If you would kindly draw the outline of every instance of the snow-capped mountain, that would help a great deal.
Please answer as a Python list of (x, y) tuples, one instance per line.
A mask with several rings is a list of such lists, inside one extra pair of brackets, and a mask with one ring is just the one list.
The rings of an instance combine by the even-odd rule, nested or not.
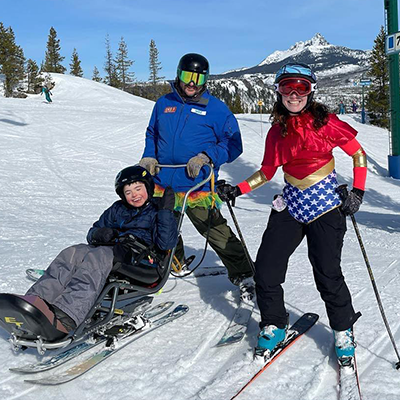
[(360, 103), (361, 87), (356, 85), (358, 81), (367, 70), (370, 51), (352, 49), (342, 46), (331, 44), (318, 32), (314, 37), (306, 41), (299, 41), (286, 50), (278, 50), (269, 55), (256, 66), (231, 70), (222, 74), (212, 76), (211, 89), (217, 92), (227, 90), (235, 97), (239, 93), (244, 109), (253, 109), (261, 99), (268, 108), (275, 97), (273, 85), (274, 75), (281, 66), (289, 62), (297, 62), (309, 64), (317, 74), (319, 90), (316, 97), (320, 100), (329, 104), (333, 109), (342, 99), (346, 103), (351, 103), (352, 99)]
[(332, 47), (321, 34), (317, 33), (313, 38), (307, 41), (303, 42), (301, 41), (290, 47), (288, 50), (284, 51), (277, 50), (262, 61), (258, 66), (275, 63), (286, 59), (289, 57), (294, 56), (298, 54), (307, 49), (311, 52), (317, 52), (323, 50), (327, 47)]

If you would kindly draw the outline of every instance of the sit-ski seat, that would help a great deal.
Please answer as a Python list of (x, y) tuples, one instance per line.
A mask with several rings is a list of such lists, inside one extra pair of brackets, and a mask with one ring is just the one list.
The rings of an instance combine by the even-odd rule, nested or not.
[(170, 254), (166, 252), (156, 252), (151, 248), (139, 243), (134, 262), (127, 264), (122, 262), (116, 263), (108, 278), (108, 282), (103, 289), (94, 305), (88, 314), (84, 323), (77, 327), (74, 336), (78, 337), (94, 331), (107, 323), (115, 316), (117, 302), (138, 298), (156, 293), (163, 287), (168, 279), (170, 271)]
[(168, 257), (168, 253), (157, 251), (151, 246), (147, 246), (139, 241), (134, 237), (130, 235), (123, 243), (121, 246), (123, 256), (118, 256), (118, 249), (114, 259), (115, 264), (110, 275), (111, 281), (115, 277), (129, 280), (134, 285), (149, 287), (157, 286), (157, 284), (164, 276), (167, 269)]

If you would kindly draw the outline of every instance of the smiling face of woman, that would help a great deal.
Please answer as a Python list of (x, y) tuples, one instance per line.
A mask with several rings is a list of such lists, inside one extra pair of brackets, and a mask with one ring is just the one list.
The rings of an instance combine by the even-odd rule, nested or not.
[(288, 110), (290, 114), (295, 115), (299, 114), (305, 107), (307, 103), (307, 97), (309, 96), (300, 96), (294, 91), (288, 96), (286, 96), (282, 95), (282, 103), (287, 110)]

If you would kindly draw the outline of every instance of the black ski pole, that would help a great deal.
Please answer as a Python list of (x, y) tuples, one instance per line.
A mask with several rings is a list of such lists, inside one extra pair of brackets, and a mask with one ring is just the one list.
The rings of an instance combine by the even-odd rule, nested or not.
[[(244, 240), (244, 238), (241, 231), (237, 220), (232, 208), (235, 204), (235, 200), (236, 199), (232, 200), (232, 206), (229, 200), (226, 200), (227, 205), (231, 216), (235, 226), (246, 257), (254, 276), (255, 274), (255, 267), (248, 250)], [(218, 180), (216, 183), (217, 186), (225, 184), (226, 180)]]
[(232, 204), (231, 206), (230, 201), (227, 201), (227, 205), (233, 221), (235, 225), (237, 231), (244, 251), (248, 262), (253, 272), (253, 275), (255, 275), (255, 266), (250, 256), (249, 252), (245, 243), (244, 238), (241, 231), (237, 220), (233, 211)]
[[(367, 255), (356, 220), (354, 215), (350, 215), (353, 225), (363, 256), (369, 275), (374, 291), (381, 314), (383, 320), (388, 333), (389, 337), (394, 348), (396, 354), (399, 361), (395, 365), (395, 367), (398, 371), (400, 368), (400, 356), (393, 336), (387, 319), (384, 311), (383, 306), (378, 290), (370, 264)], [(338, 187), (338, 192), (343, 201), (348, 197), (347, 185), (343, 184)]]

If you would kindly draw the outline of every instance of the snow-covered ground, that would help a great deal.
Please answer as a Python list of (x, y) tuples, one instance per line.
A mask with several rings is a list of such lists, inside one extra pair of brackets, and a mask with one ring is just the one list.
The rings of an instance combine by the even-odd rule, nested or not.
[[(0, 217), (0, 292), (24, 293), (32, 283), (25, 276), (25, 268), (45, 268), (61, 249), (75, 243), (84, 242), (87, 231), (103, 210), (117, 198), (113, 188), (115, 174), (122, 168), (139, 161), (144, 143), (144, 133), (154, 103), (88, 80), (54, 74), (53, 104), (46, 104), (40, 95), (24, 99), (0, 99)], [(252, 362), (252, 351), (258, 331), (259, 312), (255, 310), (245, 339), (239, 344), (218, 349), (214, 346), (233, 315), (238, 299), (238, 291), (224, 275), (204, 278), (170, 279), (154, 303), (167, 300), (188, 304), (191, 310), (184, 317), (130, 345), (82, 377), (58, 387), (37, 387), (23, 382), (24, 376), (9, 372), (8, 368), (35, 361), (39, 358), (33, 350), (13, 354), (4, 331), (0, 331), (0, 399), (101, 399), (228, 400), (256, 370)], [(304, 242), (291, 258), (285, 289), (285, 299), (291, 322), (304, 312), (317, 312), (321, 319), (307, 334), (241, 395), (240, 399), (288, 400), (334, 400), (338, 398), (337, 374), (332, 335), (322, 302), (314, 284)], [(342, 118), (359, 131), (359, 139), (368, 153), (369, 171), (364, 204), (356, 217), (395, 340), (400, 345), (400, 255), (400, 182), (387, 177), (388, 131), (362, 124), (358, 115), (347, 115)], [(355, 326), (359, 371), (364, 400), (398, 400), (400, 396), (400, 373), (392, 366), (397, 359), (386, 332), (352, 225), (349, 219), (342, 260), (345, 277), (352, 293), (355, 307), (364, 315)], [(235, 213), (251, 254), (254, 258), (269, 216), (271, 197), (282, 189), (282, 174), (278, 172), (273, 181), (251, 194), (238, 199)], [(256, 115), (238, 115), (244, 142), (244, 153), (237, 161), (222, 168), (222, 178), (238, 183), (258, 169), (263, 153), (265, 135), (270, 125), (264, 115), (261, 137), (260, 117)], [(186, 220), (182, 229), (188, 254), (201, 255), (204, 241)], [(335, 153), (340, 182), (352, 184), (352, 159), (339, 150)], [(221, 263), (210, 249), (203, 264), (207, 268)], [(229, 211), (224, 209), (224, 215), (230, 220)]]

